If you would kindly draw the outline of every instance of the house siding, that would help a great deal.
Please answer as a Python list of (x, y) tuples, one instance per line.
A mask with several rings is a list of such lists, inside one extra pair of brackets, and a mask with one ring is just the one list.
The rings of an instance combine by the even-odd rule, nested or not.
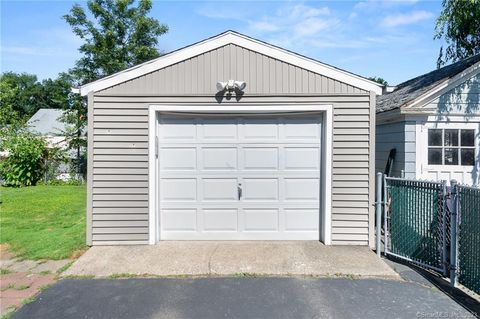
[[(91, 231), (88, 240), (92, 245), (119, 244), (148, 244), (148, 238), (148, 107), (152, 104), (179, 105), (218, 105), (220, 110), (223, 104), (242, 104), (255, 106), (261, 103), (276, 104), (333, 104), (332, 197), (332, 244), (373, 245), (373, 205), (374, 118), (375, 95), (296, 67), (288, 76), (281, 71), (271, 78), (270, 70), (290, 70), (292, 66), (235, 46), (228, 46), (221, 49), (205, 53), (205, 57), (192, 59), (97, 93), (91, 97), (91, 142), (89, 146), (89, 176), (93, 184), (89, 190), (89, 218)], [(233, 79), (247, 80), (246, 94), (238, 101), (234, 99), (220, 101), (214, 95), (216, 91), (214, 86), (217, 80)], [(203, 84), (191, 81), (184, 85), (189, 73), (197, 79), (202, 78)], [(246, 61), (243, 68), (235, 67), (233, 61)], [(245, 68), (253, 63), (257, 67)], [(224, 63), (226, 55), (230, 62)]]
[(375, 171), (384, 173), (389, 154), (391, 149), (396, 148), (396, 153), (391, 176), (400, 177), (403, 170), (405, 178), (415, 178), (416, 162), (415, 158), (416, 154), (415, 136), (416, 132), (416, 122), (412, 121), (400, 121), (400, 122), (381, 124), (376, 126), (376, 156)]
[(316, 94), (329, 93), (365, 93), (367, 92), (355, 87), (289, 64), (244, 48), (236, 45), (230, 44), (140, 77), (106, 89), (101, 92), (109, 95), (122, 94), (156, 95), (161, 94), (187, 94), (194, 95), (211, 94), (216, 91), (216, 81), (226, 81), (230, 79), (246, 81), (248, 94), (301, 94), (312, 93)]
[(480, 73), (478, 73), (462, 83), (461, 83), (452, 89), (444, 93), (424, 106), (424, 108), (432, 108), (437, 110), (436, 113), (447, 114), (473, 114), (480, 115)]

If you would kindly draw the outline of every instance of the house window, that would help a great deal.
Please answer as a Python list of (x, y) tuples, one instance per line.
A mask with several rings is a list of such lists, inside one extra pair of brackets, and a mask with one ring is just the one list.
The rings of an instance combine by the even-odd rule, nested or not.
[(428, 165), (450, 165), (475, 166), (475, 130), (459, 129), (428, 129)]

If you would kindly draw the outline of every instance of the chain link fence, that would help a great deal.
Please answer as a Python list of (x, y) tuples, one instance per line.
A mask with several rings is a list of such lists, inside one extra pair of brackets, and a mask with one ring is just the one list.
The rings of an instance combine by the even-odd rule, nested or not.
[[(454, 181), (451, 182), (452, 187), (447, 187), (447, 182), (433, 182), (387, 177), (383, 177), (383, 204), (384, 250), (386, 255), (390, 255), (436, 271), (445, 276), (450, 275), (451, 284), (459, 283), (476, 293), (480, 293), (480, 188), (461, 186)], [(381, 226), (381, 222), (377, 219), (377, 225)]]
[(407, 180), (392, 178), (385, 178), (388, 210), (386, 216), (387, 226), (386, 251), (390, 254), (416, 263), (438, 271), (442, 273), (446, 272), (445, 260), (446, 256), (444, 248), (446, 229), (444, 202), (445, 192), (445, 185), (441, 183)]
[(458, 186), (459, 211), (458, 240), (458, 282), (473, 291), (480, 294), (480, 189), (471, 187)]

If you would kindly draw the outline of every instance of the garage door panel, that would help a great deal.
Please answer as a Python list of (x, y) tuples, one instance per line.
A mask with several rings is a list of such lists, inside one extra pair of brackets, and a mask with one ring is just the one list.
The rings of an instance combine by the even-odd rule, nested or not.
[(160, 201), (195, 201), (197, 197), (196, 195), (197, 189), (197, 183), (196, 179), (191, 179), (183, 178), (179, 179), (173, 178), (167, 179), (162, 179), (160, 185)]
[(238, 190), (237, 188), (238, 184), (236, 178), (206, 178), (202, 179), (202, 183), (203, 195), (202, 199), (206, 201), (236, 201), (238, 196)]
[(319, 179), (315, 178), (288, 178), (284, 180), (285, 186), (285, 201), (306, 200), (311, 200), (318, 201), (320, 192), (319, 185)]
[(221, 141), (230, 140), (237, 140), (237, 126), (236, 124), (237, 120), (233, 119), (226, 119), (205, 119), (200, 127), (202, 132), (202, 137), (204, 141), (213, 140), (223, 140)]
[(203, 229), (206, 231), (225, 231), (236, 232), (238, 227), (238, 219), (237, 217), (238, 213), (236, 209), (203, 209)]
[(311, 230), (311, 231), (319, 229), (319, 209), (285, 209), (285, 231), (300, 231)]
[(245, 119), (243, 125), (243, 138), (249, 142), (253, 142), (258, 139), (265, 140), (277, 140), (279, 137), (279, 133), (278, 120), (274, 119)]
[(279, 183), (278, 179), (260, 178), (244, 178), (242, 186), (243, 190), (242, 198), (246, 201), (253, 200), (262, 200), (277, 201), (279, 198)]
[(202, 156), (202, 169), (207, 170), (237, 170), (237, 148), (227, 148), (219, 147), (217, 148), (201, 148)]
[(319, 240), (320, 207), (321, 117), (303, 116), (227, 117), (172, 117), (159, 122), (159, 152), (159, 186), (160, 234), (162, 239), (193, 240)]
[(296, 169), (305, 170), (320, 170), (320, 149), (313, 147), (289, 147), (284, 149), (285, 155), (285, 169), (290, 170), (298, 170)]
[(289, 140), (290, 139), (309, 139), (314, 141), (319, 141), (320, 135), (320, 127), (316, 119), (308, 118), (302, 118), (296, 119), (292, 118), (287, 121), (284, 125), (284, 129), (285, 139)]
[(196, 231), (197, 227), (197, 216), (196, 209), (164, 209), (161, 211), (162, 217), (163, 229), (170, 231)]
[(174, 147), (163, 147), (159, 149), (159, 158), (160, 168), (161, 172), (165, 172), (171, 170), (196, 170), (196, 148), (190, 147), (186, 148)]
[(279, 166), (279, 153), (278, 148), (252, 147), (245, 147), (242, 149), (243, 155), (243, 170), (277, 170)]
[(191, 119), (183, 118), (167, 118), (161, 117), (159, 126), (158, 135), (160, 141), (174, 141), (183, 140), (196, 141), (196, 126)]
[(244, 231), (279, 231), (279, 209), (244, 209)]

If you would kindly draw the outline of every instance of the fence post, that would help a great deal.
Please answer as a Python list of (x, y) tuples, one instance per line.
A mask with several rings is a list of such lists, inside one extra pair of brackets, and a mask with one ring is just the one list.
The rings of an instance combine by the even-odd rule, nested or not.
[(447, 258), (447, 252), (448, 254), (447, 245), (447, 233), (448, 229), (447, 224), (447, 211), (448, 213), (447, 204), (447, 182), (443, 180), (442, 195), (442, 260), (443, 276), (446, 277), (448, 276), (448, 267), (449, 269)]
[(451, 180), (452, 207), (451, 218), (450, 216), (451, 226), (451, 230), (450, 261), (450, 284), (455, 287), (457, 283), (457, 277), (458, 255), (458, 211), (459, 207), (458, 194), (458, 185), (456, 180)]
[(383, 174), (379, 171), (376, 176), (376, 185), (375, 183), (376, 191), (376, 200), (375, 204), (376, 218), (376, 253), (379, 258), (381, 255), (381, 228), (382, 222), (381, 224), (382, 208), (382, 190)]
[(400, 176), (403, 180), (405, 177), (405, 171), (402, 169), (400, 172)]

